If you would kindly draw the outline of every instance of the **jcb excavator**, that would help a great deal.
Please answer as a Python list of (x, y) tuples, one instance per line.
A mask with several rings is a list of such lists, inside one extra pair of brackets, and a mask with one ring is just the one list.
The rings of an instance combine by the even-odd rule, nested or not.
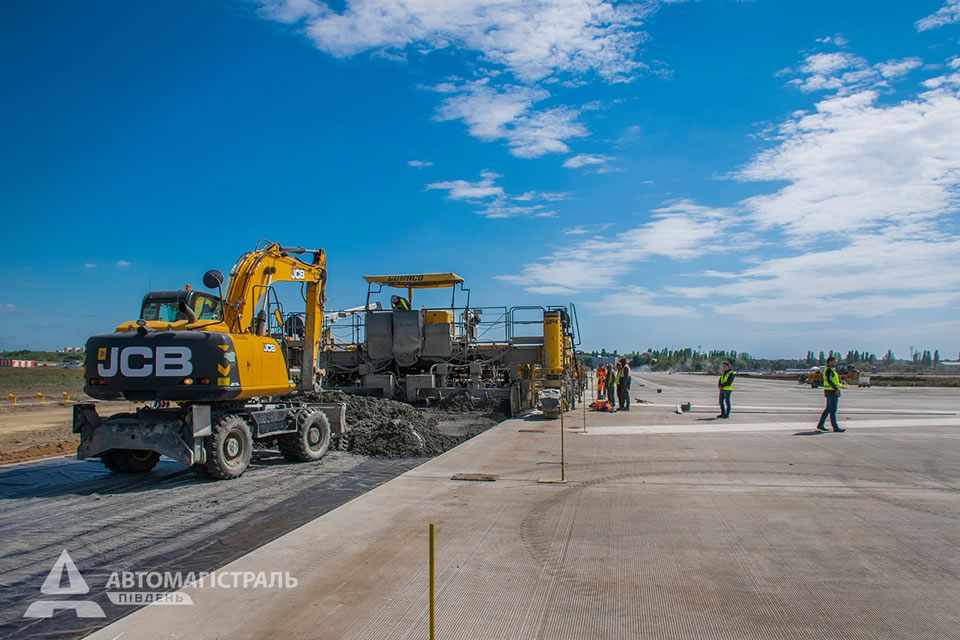
[[(144, 297), (139, 320), (122, 323), (113, 333), (92, 336), (87, 342), (84, 391), (95, 399), (154, 403), (149, 407), (100, 419), (93, 403), (74, 406), (73, 430), (81, 435), (77, 458), (99, 458), (111, 471), (130, 473), (150, 471), (164, 454), (219, 480), (240, 477), (250, 462), (254, 440), (276, 439), (280, 451), (287, 459), (303, 461), (319, 460), (345, 428), (343, 405), (306, 402), (300, 394), (314, 390), (317, 378), (316, 364), (324, 314), (326, 259), (324, 251), (261, 241), (254, 251), (244, 254), (232, 269), (227, 294), (222, 296), (223, 273), (209, 270), (202, 279), (206, 287), (218, 290), (218, 295), (193, 290), (150, 292)], [(280, 282), (300, 283), (306, 310), (294, 336), (286, 334), (283, 310), (273, 285)]]

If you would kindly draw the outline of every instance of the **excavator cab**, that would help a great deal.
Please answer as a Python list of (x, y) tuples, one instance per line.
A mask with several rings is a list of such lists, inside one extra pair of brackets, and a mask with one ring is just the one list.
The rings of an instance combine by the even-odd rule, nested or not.
[(193, 312), (196, 320), (218, 320), (220, 316), (220, 301), (218, 297), (209, 293), (189, 289), (177, 291), (156, 291), (147, 293), (144, 297), (139, 318), (147, 322), (164, 322), (171, 323), (188, 320), (187, 313), (182, 307), (184, 306)]

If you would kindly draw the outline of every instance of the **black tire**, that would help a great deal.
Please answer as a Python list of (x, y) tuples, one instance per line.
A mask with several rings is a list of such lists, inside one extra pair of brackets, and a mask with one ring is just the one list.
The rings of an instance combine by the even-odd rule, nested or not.
[(222, 416), (216, 420), (212, 426), (212, 435), (204, 439), (204, 446), (206, 453), (206, 460), (204, 467), (209, 476), (216, 479), (234, 479), (240, 477), (248, 467), (252, 454), (253, 442), (249, 426), (243, 418), (237, 415), (231, 414)]
[(160, 454), (153, 451), (118, 449), (101, 455), (101, 462), (113, 473), (126, 473), (131, 474), (148, 472), (154, 468), (160, 458)]
[(287, 460), (307, 462), (320, 460), (326, 454), (331, 442), (331, 430), (329, 422), (325, 414), (318, 410), (304, 410), (297, 413), (295, 421), (297, 432), (277, 436), (278, 450)]

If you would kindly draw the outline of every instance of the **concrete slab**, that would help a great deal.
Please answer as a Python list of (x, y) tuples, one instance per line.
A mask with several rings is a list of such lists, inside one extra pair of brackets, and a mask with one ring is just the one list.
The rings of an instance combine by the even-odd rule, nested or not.
[[(222, 568), (227, 572), (288, 572), (299, 581), (296, 589), (187, 587), (194, 606), (149, 606), (91, 636), (97, 640), (140, 638), (333, 638), (394, 639), (427, 637), (428, 523), (437, 523), (437, 638), (487, 639), (548, 638), (960, 638), (960, 423), (949, 417), (906, 418), (881, 412), (859, 422), (845, 434), (799, 437), (812, 427), (809, 414), (771, 430), (763, 414), (743, 419), (756, 430), (738, 431), (654, 407), (615, 414), (587, 414), (588, 435), (566, 434), (566, 485), (537, 484), (537, 478), (559, 476), (559, 421), (513, 419)], [(885, 392), (843, 400), (841, 408), (941, 410), (960, 408), (960, 392), (908, 395)], [(823, 399), (798, 388), (739, 379), (735, 395), (758, 406), (818, 405)], [(675, 396), (709, 397), (714, 380), (672, 376), (642, 376)], [(496, 482), (451, 481), (456, 473), (494, 474)], [(581, 412), (565, 415), (565, 427), (577, 427)]]

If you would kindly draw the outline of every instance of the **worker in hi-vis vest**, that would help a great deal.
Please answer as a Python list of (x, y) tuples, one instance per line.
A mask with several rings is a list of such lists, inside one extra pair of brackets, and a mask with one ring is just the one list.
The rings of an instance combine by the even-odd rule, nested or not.
[(718, 381), (719, 395), (720, 413), (716, 418), (729, 419), (731, 408), (731, 401), (730, 401), (735, 374), (729, 362), (725, 361), (722, 364), (722, 371)]
[(824, 393), (826, 400), (826, 406), (820, 417), (817, 427), (818, 431), (826, 431), (825, 422), (829, 415), (831, 423), (834, 432), (843, 432), (846, 430), (839, 427), (836, 414), (838, 406), (839, 399), (841, 395), (842, 383), (836, 369), (837, 359), (832, 356), (827, 359), (827, 365), (823, 371), (823, 383)]
[(405, 298), (394, 294), (391, 298), (391, 306), (393, 310), (410, 311), (410, 305), (409, 301)]

